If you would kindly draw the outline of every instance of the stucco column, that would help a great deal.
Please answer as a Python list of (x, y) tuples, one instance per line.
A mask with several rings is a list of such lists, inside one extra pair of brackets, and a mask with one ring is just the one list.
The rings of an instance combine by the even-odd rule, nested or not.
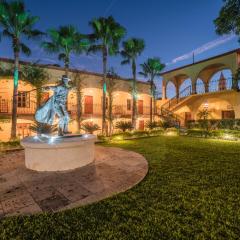
[(178, 100), (180, 96), (179, 95), (179, 88), (180, 90), (178, 82), (175, 83), (176, 93), (176, 97)]
[(197, 79), (193, 78), (192, 79), (192, 94), (196, 94), (197, 93), (196, 89), (196, 85)]
[(162, 99), (165, 100), (166, 98), (166, 81), (163, 77), (162, 84)]
[(204, 82), (205, 92), (206, 93), (210, 92), (209, 91), (209, 82), (207, 81), (208, 82)]
[(234, 90), (238, 90), (239, 89), (238, 84), (239, 79), (240, 75), (240, 72), (239, 74), (238, 69), (234, 70), (235, 69), (231, 69), (232, 73), (232, 89)]
[(234, 93), (236, 94), (235, 103), (231, 105), (233, 105), (233, 107), (235, 114), (235, 119), (240, 119), (240, 94), (237, 92)]

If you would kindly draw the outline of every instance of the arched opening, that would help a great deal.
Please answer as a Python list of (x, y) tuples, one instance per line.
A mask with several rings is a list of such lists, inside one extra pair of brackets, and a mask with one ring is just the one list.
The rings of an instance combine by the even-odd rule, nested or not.
[(179, 98), (181, 98), (191, 95), (192, 87), (192, 83), (191, 78), (188, 78), (184, 80), (181, 84), (179, 90)]
[(202, 79), (198, 78), (196, 82), (196, 93), (199, 94), (205, 93), (205, 85)]
[(232, 89), (232, 73), (230, 69), (223, 69), (213, 74), (208, 83), (208, 88), (209, 92), (214, 92), (227, 90)]
[(166, 97), (168, 98), (172, 98), (176, 96), (176, 88), (173, 82), (172, 81), (168, 81), (167, 83), (166, 90)]

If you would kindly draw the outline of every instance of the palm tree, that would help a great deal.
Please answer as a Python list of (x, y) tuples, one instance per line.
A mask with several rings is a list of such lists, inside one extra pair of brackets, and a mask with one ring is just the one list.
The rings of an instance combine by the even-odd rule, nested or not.
[(31, 63), (33, 64), (27, 65), (22, 67), (21, 72), (21, 76), (22, 80), (27, 82), (34, 86), (36, 91), (37, 98), (36, 99), (36, 103), (37, 107), (39, 107), (41, 103), (42, 97), (42, 89), (43, 85), (47, 83), (49, 79), (49, 75), (45, 69), (41, 67), (40, 67), (35, 63)]
[(154, 57), (156, 58), (148, 58), (147, 61), (140, 65), (142, 69), (142, 71), (138, 73), (149, 79), (150, 85), (151, 96), (150, 105), (150, 123), (152, 123), (153, 119), (153, 111), (152, 106), (154, 105), (155, 107), (155, 89), (156, 89), (154, 81), (155, 77), (156, 77), (160, 76), (160, 72), (165, 68), (165, 64), (162, 64), (160, 60), (161, 59)]
[(113, 134), (112, 133), (113, 127), (113, 97), (114, 91), (115, 91), (117, 87), (117, 83), (116, 79), (119, 78), (119, 77), (115, 71), (114, 68), (110, 68), (107, 74), (106, 84), (107, 88), (108, 102), (109, 104), (108, 108), (108, 112), (109, 130), (109, 135)]
[(77, 103), (77, 123), (78, 131), (79, 133), (81, 129), (82, 113), (82, 108), (83, 90), (84, 84), (83, 82), (84, 78), (80, 72), (74, 72), (76, 73), (72, 74), (72, 85), (74, 88), (76, 93)]
[(123, 49), (120, 53), (124, 60), (121, 63), (122, 65), (127, 64), (131, 64), (132, 72), (133, 76), (132, 83), (132, 96), (133, 100), (132, 115), (132, 124), (135, 130), (136, 128), (137, 108), (136, 104), (137, 100), (137, 95), (136, 76), (136, 62), (137, 58), (143, 51), (145, 47), (145, 43), (144, 40), (136, 38), (131, 38), (126, 41), (123, 42)]
[(46, 52), (50, 54), (54, 54), (58, 53), (58, 58), (59, 60), (64, 62), (65, 74), (68, 75), (70, 63), (70, 55), (71, 53), (80, 54), (87, 50), (89, 46), (89, 41), (87, 40), (87, 36), (79, 33), (75, 27), (71, 25), (67, 25), (69, 26), (61, 26), (57, 29), (49, 29), (48, 31), (48, 35), (50, 39), (50, 41), (43, 41), (42, 46)]
[(90, 37), (93, 41), (93, 45), (90, 47), (89, 51), (92, 52), (101, 52), (102, 56), (103, 68), (103, 79), (102, 84), (103, 88), (102, 107), (102, 133), (105, 134), (106, 132), (106, 93), (107, 89), (106, 85), (107, 69), (107, 64), (108, 56), (110, 55), (114, 55), (118, 53), (119, 44), (122, 38), (125, 36), (126, 32), (125, 28), (115, 21), (115, 19), (111, 16), (107, 17), (109, 18), (99, 17), (101, 18), (94, 19), (89, 23), (93, 30), (93, 34), (90, 35)]
[(12, 116), (11, 139), (16, 138), (17, 109), (18, 81), (19, 83), (19, 59), (20, 51), (27, 55), (31, 54), (30, 48), (21, 41), (25, 38), (29, 39), (38, 37), (43, 34), (38, 30), (33, 28), (35, 24), (39, 19), (38, 17), (32, 15), (26, 10), (24, 2), (20, 0), (8, 2), (4, 0), (0, 1), (0, 26), (3, 28), (2, 35), (11, 39), (14, 56), (14, 86), (13, 95)]

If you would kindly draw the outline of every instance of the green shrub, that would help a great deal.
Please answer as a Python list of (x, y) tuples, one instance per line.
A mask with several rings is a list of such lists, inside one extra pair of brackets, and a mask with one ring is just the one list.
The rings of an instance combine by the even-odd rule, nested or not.
[(164, 129), (162, 128), (157, 128), (159, 129), (154, 129), (150, 131), (150, 135), (153, 136), (159, 136), (164, 134)]
[(176, 128), (173, 127), (165, 129), (164, 135), (171, 136), (178, 136), (179, 134), (179, 130)]
[(20, 141), (18, 138), (17, 140), (13, 140), (6, 142), (0, 142), (0, 145), (3, 146), (9, 146), (13, 147), (20, 146)]
[(132, 130), (133, 128), (131, 121), (119, 121), (115, 124), (115, 128), (121, 130), (122, 132), (126, 132), (128, 130)]
[(43, 123), (42, 123), (35, 121), (34, 124), (29, 127), (29, 129), (33, 132), (39, 134), (37, 135), (42, 134), (44, 134), (49, 135), (55, 133), (58, 129), (56, 125), (51, 125)]
[(224, 130), (222, 129), (218, 130), (214, 130), (208, 131), (201, 129), (188, 129), (187, 132), (187, 136), (198, 137), (209, 137), (221, 139), (226, 139), (233, 140), (240, 139), (240, 131), (238, 130)]
[(92, 134), (96, 131), (101, 129), (98, 124), (96, 124), (92, 122), (86, 122), (81, 125), (81, 129), (85, 131), (87, 133)]
[(211, 131), (211, 136), (215, 138), (226, 139), (233, 140), (240, 139), (240, 131), (238, 130), (224, 130), (220, 129), (222, 130), (215, 130)]
[(112, 141), (116, 141), (128, 139), (132, 139), (145, 137), (158, 136), (163, 135), (164, 131), (163, 129), (154, 129), (156, 130), (146, 131), (141, 131), (125, 132), (113, 134), (110, 138)]
[(172, 123), (171, 125), (170, 121), (169, 121), (164, 120), (160, 122), (160, 127), (161, 127), (165, 129), (172, 127)]
[(161, 127), (161, 122), (157, 121), (151, 121), (153, 122), (148, 121), (146, 124), (146, 128), (150, 129), (151, 130)]
[(212, 134), (208, 131), (203, 129), (188, 129), (187, 132), (187, 136), (196, 137), (208, 137)]
[(97, 138), (99, 141), (106, 142), (109, 140), (109, 137), (107, 137), (103, 135), (99, 134), (98, 136), (97, 134)]
[(120, 133), (116, 133), (111, 136), (110, 139), (114, 141), (116, 140), (116, 141), (120, 140), (124, 140), (124, 139), (132, 137), (132, 133), (130, 132), (122, 132)]
[(187, 128), (190, 129), (197, 128), (214, 130), (223, 129), (230, 129), (228, 130), (240, 129), (240, 119), (224, 119), (218, 120), (220, 119), (211, 119), (209, 120), (192, 120), (187, 122)]
[(132, 134), (132, 136), (136, 138), (140, 137), (144, 137), (149, 136), (150, 132), (149, 134), (149, 131), (146, 131), (142, 130), (144, 131), (134, 131)]

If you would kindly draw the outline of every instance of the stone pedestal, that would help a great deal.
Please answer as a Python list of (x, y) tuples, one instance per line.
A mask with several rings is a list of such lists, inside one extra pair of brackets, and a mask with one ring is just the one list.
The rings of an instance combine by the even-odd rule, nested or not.
[(24, 138), (21, 142), (21, 144), (25, 149), (25, 164), (28, 169), (39, 171), (63, 171), (70, 170), (82, 167), (88, 165), (94, 161), (94, 144), (97, 136), (85, 134), (87, 135), (73, 135), (61, 137), (56, 136), (48, 137), (49, 136), (41, 137), (37, 136)]

